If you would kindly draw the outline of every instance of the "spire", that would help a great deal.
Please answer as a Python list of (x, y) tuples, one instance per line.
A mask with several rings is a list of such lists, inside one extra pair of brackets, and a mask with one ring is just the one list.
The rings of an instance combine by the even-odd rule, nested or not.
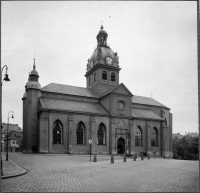
[(35, 70), (36, 69), (35, 62), (35, 56), (34, 58), (34, 62), (33, 69)]

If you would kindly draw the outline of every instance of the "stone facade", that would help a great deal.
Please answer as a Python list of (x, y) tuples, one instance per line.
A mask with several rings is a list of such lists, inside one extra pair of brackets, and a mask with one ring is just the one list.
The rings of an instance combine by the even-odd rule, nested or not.
[[(83, 154), (88, 154), (92, 153), (101, 154), (111, 154), (136, 153), (140, 154), (141, 152), (146, 153), (155, 154), (159, 156), (168, 156), (172, 157), (172, 115), (169, 108), (153, 99), (146, 97), (134, 96), (123, 83), (119, 84), (119, 73), (120, 71), (117, 52), (115, 54), (107, 44), (107, 35), (102, 26), (97, 36), (97, 47), (89, 60), (87, 65), (86, 80), (86, 88), (57, 84), (52, 83), (41, 88), (38, 79), (39, 77), (34, 62), (34, 66), (29, 76), (28, 82), (25, 87), (26, 89), (23, 99), (23, 133), (24, 139), (23, 144), (24, 148), (23, 152), (56, 153)], [(88, 142), (92, 139), (92, 145)]]

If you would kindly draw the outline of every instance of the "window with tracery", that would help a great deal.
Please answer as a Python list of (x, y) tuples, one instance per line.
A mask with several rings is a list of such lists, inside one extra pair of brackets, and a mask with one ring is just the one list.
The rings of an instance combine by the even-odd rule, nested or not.
[(102, 122), (99, 126), (97, 134), (97, 144), (100, 145), (105, 145), (106, 137), (106, 129), (104, 124)]
[(80, 122), (77, 127), (76, 133), (77, 139), (77, 144), (85, 144), (85, 124), (84, 126), (83, 122)]
[(142, 131), (140, 126), (139, 125), (135, 133), (135, 146), (142, 146)]
[(151, 138), (151, 146), (157, 146), (157, 129), (154, 127), (152, 131)]
[(63, 128), (62, 123), (58, 120), (54, 122), (53, 127), (53, 144), (62, 144), (63, 143), (62, 138), (63, 132)]

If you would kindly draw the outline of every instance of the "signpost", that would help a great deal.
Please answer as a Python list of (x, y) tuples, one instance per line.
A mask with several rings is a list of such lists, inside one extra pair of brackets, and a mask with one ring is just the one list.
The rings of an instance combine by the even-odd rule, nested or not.
[(91, 161), (91, 151), (92, 139), (89, 139), (90, 149), (90, 163)]

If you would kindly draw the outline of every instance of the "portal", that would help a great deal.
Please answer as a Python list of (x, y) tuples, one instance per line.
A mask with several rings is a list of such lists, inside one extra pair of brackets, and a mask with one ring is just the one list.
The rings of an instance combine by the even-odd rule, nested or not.
[(125, 142), (124, 138), (119, 138), (117, 142), (117, 150), (118, 154), (124, 154), (125, 152)]

